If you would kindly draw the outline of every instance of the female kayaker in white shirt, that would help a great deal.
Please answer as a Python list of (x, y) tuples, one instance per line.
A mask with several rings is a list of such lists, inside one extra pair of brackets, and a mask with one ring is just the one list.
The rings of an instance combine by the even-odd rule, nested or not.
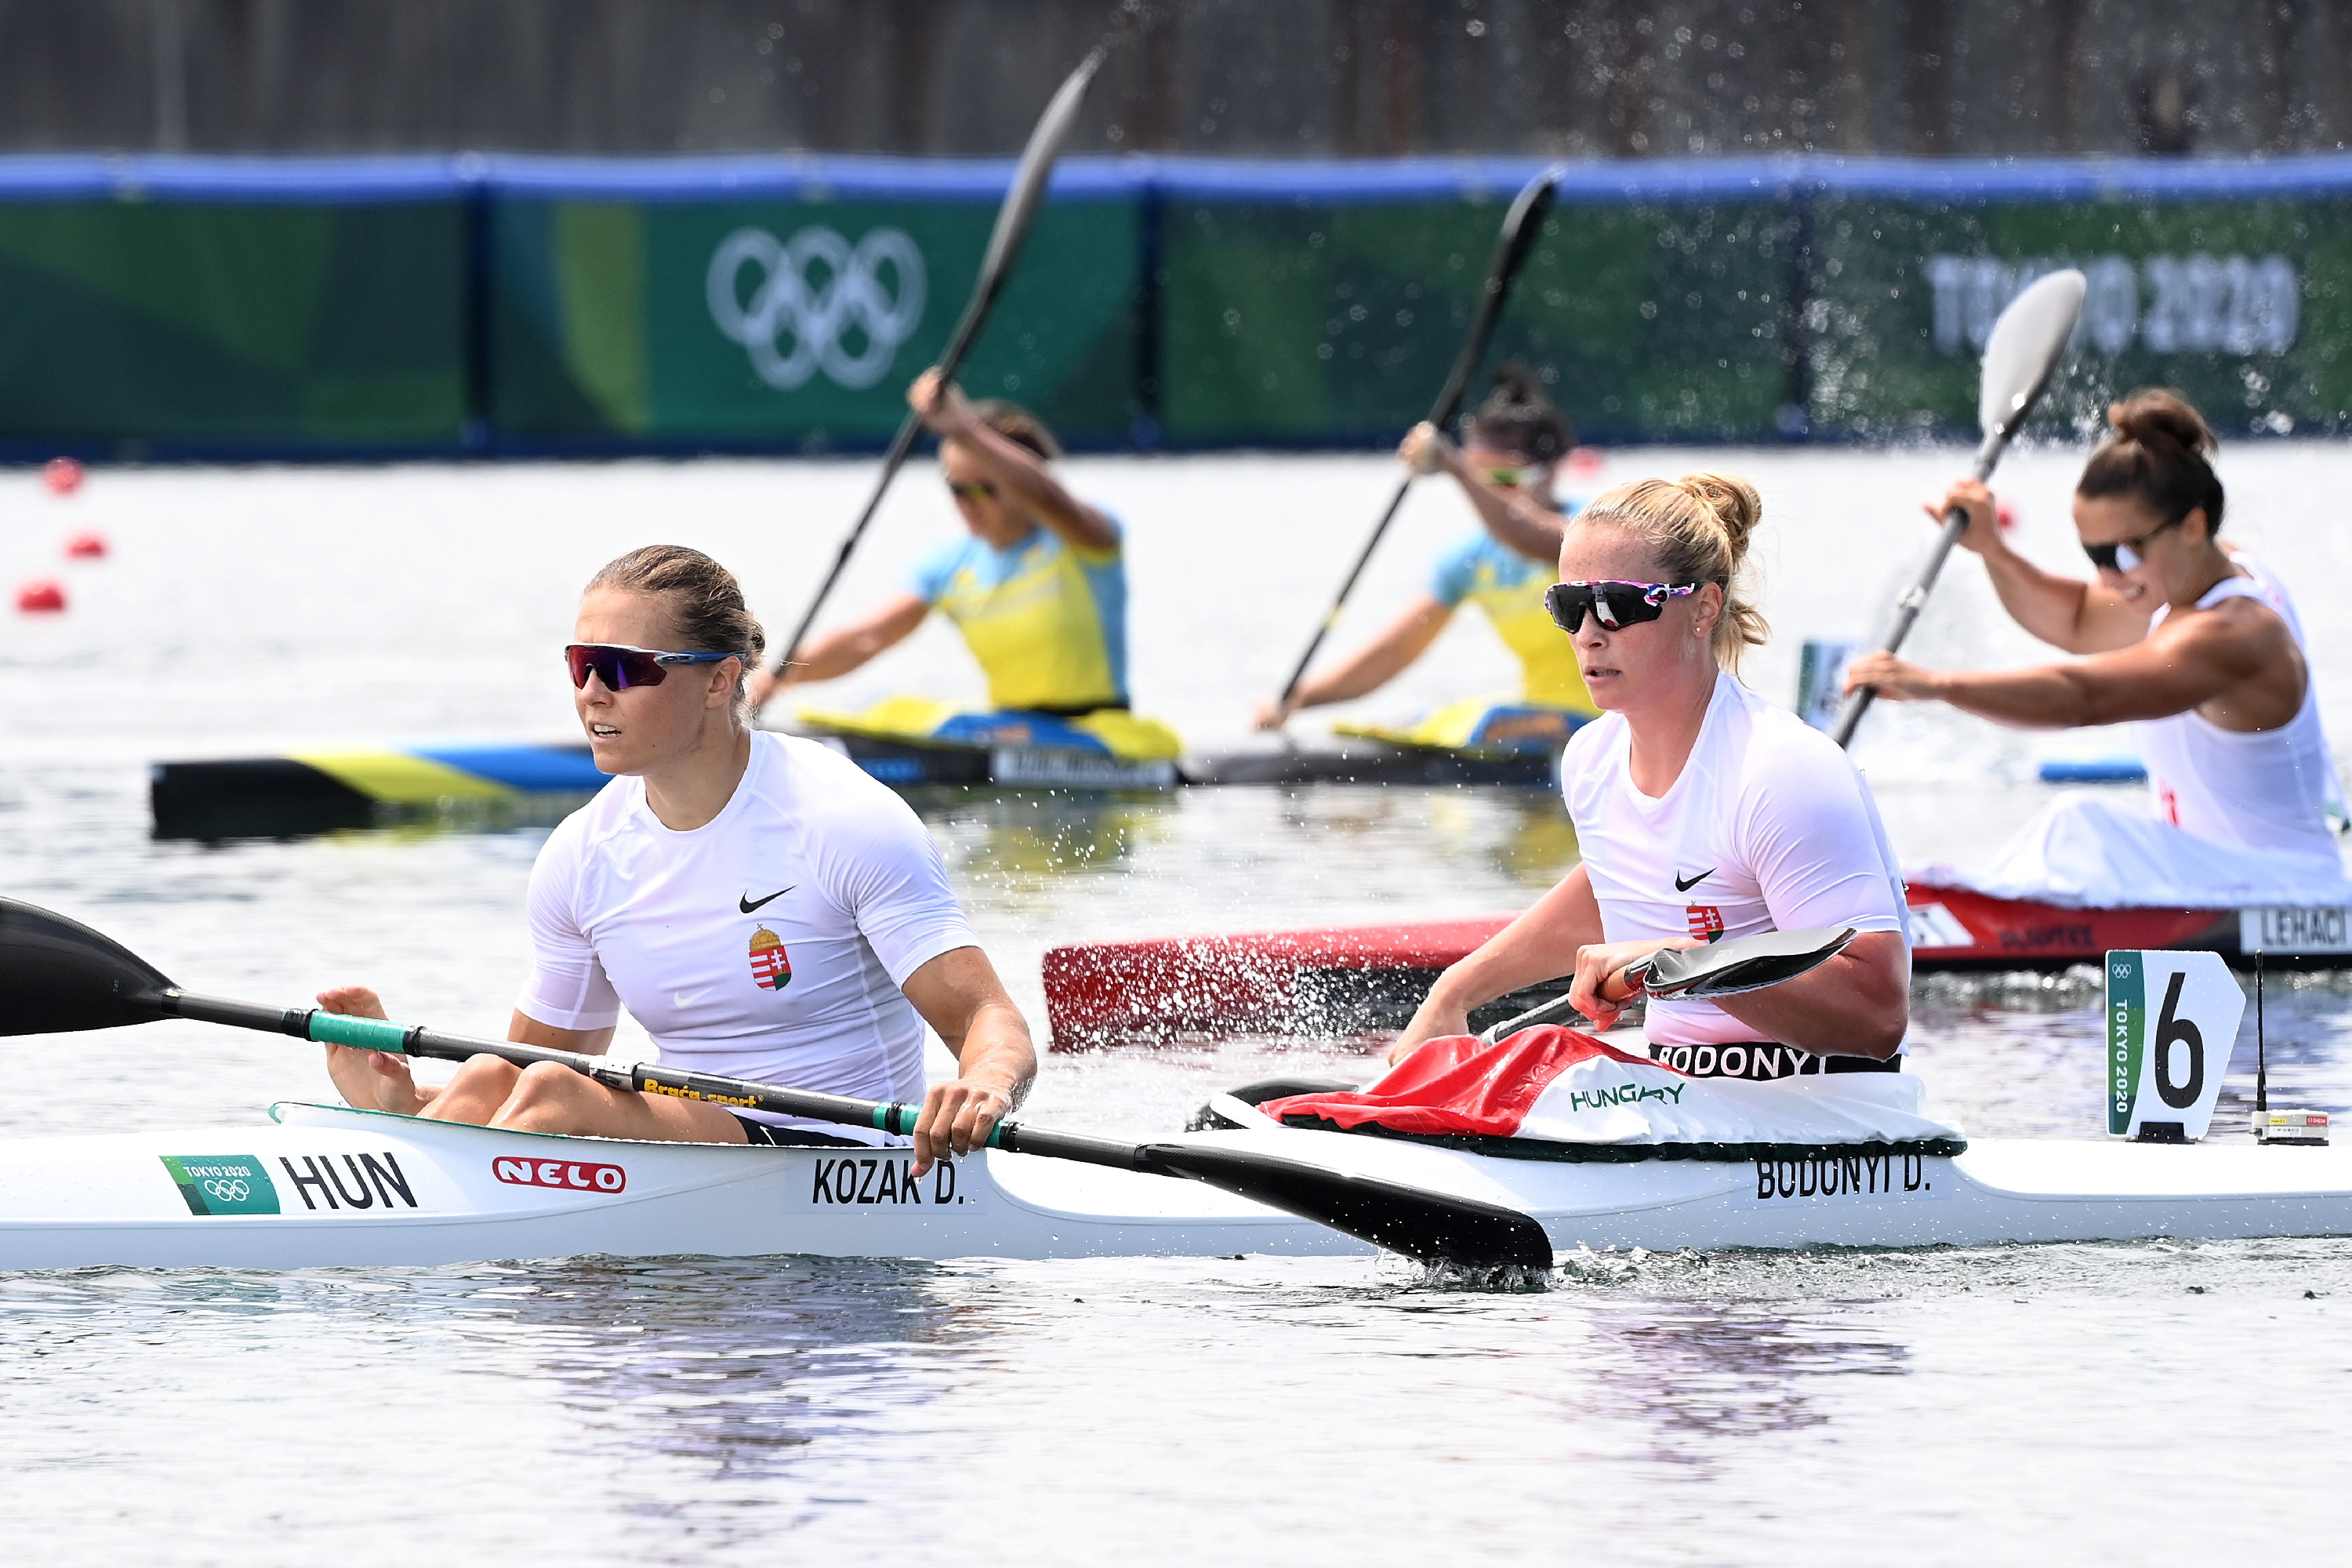
[(2076, 532), (2096, 572), (2093, 582), (2042, 570), (2012, 549), (1995, 524), (1991, 494), (1975, 480), (1955, 486), (1946, 501), (1969, 514), (1961, 543), (1982, 558), (2003, 605), (2023, 628), (2079, 659), (2002, 672), (1934, 670), (1878, 652), (1848, 665), (1847, 687), (1874, 686), (1883, 699), (1937, 700), (1995, 721), (2033, 728), (2130, 723), (2155, 787), (2156, 816), (2130, 815), (2087, 793), (2061, 797), (1996, 862), (1984, 890), (2053, 896), (2092, 904), (2336, 895), (2345, 878), (2327, 816), (2336, 784), (2295, 612), (2282, 585), (2253, 558), (2220, 542), (2224, 491), (2210, 460), (2218, 444), (2203, 418), (2175, 392), (2137, 392), (2109, 411), (2113, 435), (2089, 459), (2072, 500)]
[[(599, 769), (620, 777), (554, 830), (534, 867), (528, 900), (535, 959), (508, 1032), (519, 1043), (600, 1055), (610, 1046), (622, 1005), (647, 1028), (665, 1063), (816, 1091), (923, 1104), (914, 1138), (917, 1169), (981, 1145), (1036, 1071), (1030, 1035), (949, 889), (938, 847), (906, 804), (845, 758), (814, 742), (751, 731), (743, 681), (764, 645), (733, 577), (708, 557), (679, 546), (653, 546), (612, 562), (587, 586), (567, 656), (578, 711)], [(445, 1088), (418, 1087), (399, 1057), (330, 1046), (328, 1068), (355, 1107), (537, 1131), (676, 1142), (878, 1142), (881, 1135), (607, 1087), (551, 1063), (520, 1068), (490, 1056), (470, 1058)], [(924, 1089), (923, 1022), (928, 1021), (959, 1059), (957, 1079)], [(377, 994), (356, 985), (321, 992), (320, 1005), (337, 1013), (383, 1017)]]
[(1792, 982), (1712, 1003), (1652, 1001), (1644, 1026), (1653, 1056), (1701, 1076), (1762, 1078), (1891, 1068), (1907, 1025), (1908, 952), (1895, 860), (1863, 780), (1832, 741), (1748, 691), (1730, 672), (1745, 647), (1763, 641), (1765, 624), (1742, 595), (1742, 564), (1762, 507), (1745, 480), (1700, 472), (1676, 482), (1645, 479), (1603, 494), (1568, 523), (1549, 607), (1577, 647), (1581, 673), (1603, 717), (1578, 731), (1562, 757), (1563, 788), (1583, 860), (1531, 910), (1441, 976), (1391, 1055), (1395, 1061), (1428, 1038), (1466, 1033), (1471, 1008), (1571, 971), (1574, 1005), (1605, 1026), (1623, 1009), (1622, 969), (1648, 952), (1768, 930), (1850, 925), (1864, 933), (1828, 963)]

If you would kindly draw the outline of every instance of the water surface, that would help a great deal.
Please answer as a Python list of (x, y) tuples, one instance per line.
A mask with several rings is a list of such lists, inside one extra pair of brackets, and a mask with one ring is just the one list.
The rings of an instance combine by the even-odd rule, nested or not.
[[(774, 1562), (782, 1553), (1089, 1563), (1112, 1555), (1358, 1563), (1457, 1552), (1637, 1563), (2205, 1560), (2261, 1539), (2332, 1540), (2336, 1449), (2345, 1442), (2352, 1243), (2170, 1243), (1896, 1253), (1575, 1257), (1543, 1294), (1465, 1293), (1393, 1262), (1276, 1259), (919, 1264), (857, 1260), (583, 1260), (282, 1274), (116, 1270), (0, 1276), (0, 1519), (26, 1560), (227, 1563)], [(653, 539), (697, 543), (738, 567), (770, 624), (789, 625), (871, 476), (865, 464), (635, 463), (609, 466), (101, 472), (70, 502), (0, 477), (0, 578), (63, 572), (73, 611), (0, 624), (0, 889), (100, 925), (194, 988), (289, 1004), (331, 982), (377, 984), (399, 1013), (454, 1028), (499, 1031), (525, 963), (520, 898), (545, 823), (487, 831), (407, 829), (207, 847), (148, 838), (143, 770), (153, 760), (403, 738), (564, 736), (572, 721), (557, 658), (579, 584), (607, 557)], [(1573, 863), (1573, 834), (1539, 793), (1322, 788), (1105, 798), (939, 795), (923, 804), (990, 951), (1035, 1018), (1041, 952), (1066, 940), (1511, 910)], [(1278, 684), (1391, 481), (1376, 459), (1244, 458), (1081, 460), (1073, 474), (1130, 528), (1137, 698), (1202, 743), (1236, 737), (1251, 695)], [(1867, 634), (1927, 535), (1915, 507), (1961, 466), (1955, 453), (1644, 452), (1616, 459), (1602, 481), (1710, 463), (1753, 472), (1767, 493), (1761, 595), (1779, 634), (1748, 670), (1768, 696), (1792, 698), (1798, 637)], [(269, 1100), (330, 1096), (310, 1051), (276, 1038), (179, 1025), (2, 1043), (18, 1090), (0, 1105), (8, 1135), (257, 1122)], [(2096, 995), (2084, 975), (1920, 985), (1914, 1064), (1977, 1135), (2097, 1135)], [(1906, 857), (1971, 859), (2038, 807), (2037, 741), (1930, 710), (1882, 708), (1858, 749)], [(2352, 602), (2335, 593), (2352, 545), (2307, 500), (2332, 491), (2340, 447), (2284, 443), (2230, 453), (2231, 531), (2274, 557), (2301, 595), (2331, 728), (2352, 735)], [(1050, 1059), (1030, 1112), (1039, 1121), (1140, 1135), (1171, 1128), (1210, 1089), (1278, 1068), (1363, 1067), (1362, 1043), (1246, 1039)], [(2268, 997), (2273, 1093), (2344, 1110), (2352, 1005), (2335, 982), (2304, 979)], [(1914, 647), (1928, 661), (2004, 663), (2035, 657), (1965, 559), (1937, 591)], [(1415, 495), (1337, 637), (1344, 645), (1394, 612), (1466, 513), (1434, 485)], [(894, 495), (838, 603), (870, 603), (953, 521), (925, 473)], [(1508, 662), (1468, 616), (1372, 713), (1511, 683)], [(952, 635), (935, 626), (826, 698), (980, 690)], [(2027, 550), (2064, 564), (2070, 455), (2023, 452), (2006, 469)], [(2233, 1138), (2251, 1087), (2251, 1020), (2217, 1125)], [(58, 541), (95, 525), (116, 547), (108, 562), (64, 568)]]

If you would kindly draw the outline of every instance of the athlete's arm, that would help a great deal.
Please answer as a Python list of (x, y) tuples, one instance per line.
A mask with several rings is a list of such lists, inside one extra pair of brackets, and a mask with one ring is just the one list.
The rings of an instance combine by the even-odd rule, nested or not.
[(2095, 583), (2046, 571), (2011, 549), (1997, 524), (1992, 492), (1979, 480), (1969, 479), (1957, 482), (1941, 504), (1923, 509), (1940, 525), (1946, 510), (1958, 505), (1968, 514), (1960, 546), (1980, 555), (2005, 609), (2023, 628), (2042, 641), (2073, 654), (2091, 654), (2126, 647), (2147, 635), (2147, 611), (2129, 605), (2119, 594)]
[(1755, 1038), (1780, 1042), (1811, 1053), (1888, 1058), (1899, 1052), (1907, 1025), (1908, 964), (1903, 934), (1890, 931), (1858, 934), (1843, 952), (1807, 973), (1762, 990), (1715, 999), (1713, 1005), (1756, 1031)]
[(1549, 567), (1558, 561), (1566, 521), (1547, 500), (1522, 490), (1490, 484), (1468, 466), (1459, 449), (1425, 421), (1408, 433), (1399, 451), (1405, 462), (1422, 472), (1442, 469), (1455, 479), (1472, 504), (1483, 526), (1501, 545), (1529, 560)]
[[(1527, 911), (1476, 950), (1443, 973), (1389, 1054), (1391, 1063), (1398, 1062), (1428, 1039), (1470, 1033), (1467, 1016), (1472, 1009), (1538, 982), (1558, 977), (1578, 968), (1580, 953), (1603, 942), (1601, 916), (1586, 868), (1580, 864)], [(1639, 943), (1639, 952), (1648, 952), (1664, 943)]]
[(949, 951), (919, 965), (900, 988), (956, 1058), (960, 1072), (955, 1081), (929, 1086), (914, 1134), (914, 1173), (919, 1176), (950, 1150), (960, 1155), (984, 1145), (994, 1125), (1022, 1100), (1034, 1077), (1038, 1064), (1027, 1026), (982, 948), (968, 946)]
[(1296, 710), (1351, 700), (1377, 689), (1416, 661), (1444, 630), (1453, 612), (1442, 601), (1425, 594), (1416, 598), (1389, 626), (1331, 668), (1299, 682), (1286, 708), (1272, 698), (1262, 700), (1255, 718), (1259, 729), (1276, 729)]
[(756, 678), (751, 690), (755, 709), (777, 687), (827, 680), (852, 672), (913, 633), (920, 625), (930, 608), (923, 599), (910, 593), (897, 593), (864, 620), (811, 640), (782, 675), (766, 683), (764, 690)]
[(2014, 726), (2069, 728), (2164, 718), (2198, 708), (2221, 727), (2242, 733), (2281, 727), (2292, 719), (2303, 698), (2303, 666), (2281, 622), (2245, 601), (2229, 601), (2212, 612), (2172, 617), (2152, 634), (2128, 647), (2072, 663), (1991, 672), (1932, 670), (1876, 652), (1848, 666), (1847, 687), (1871, 685), (1885, 699), (1940, 700), (1976, 715)]
[(932, 370), (925, 371), (909, 387), (908, 400), (935, 435), (962, 442), (975, 456), (990, 479), (1020, 508), (1073, 546), (1099, 553), (1118, 551), (1120, 538), (1104, 513), (1073, 497), (1036, 455), (981, 422), (962, 391)]
[[(349, 1106), (415, 1116), (439, 1094), (438, 1087), (416, 1085), (405, 1057), (391, 1052), (330, 1045), (325, 1047), (329, 1075)], [(591, 1031), (566, 1030), (546, 1026), (517, 1010), (510, 1022), (509, 1039), (517, 1043), (599, 1056), (607, 1050), (615, 1032), (612, 1026)], [(332, 987), (318, 994), (317, 1000), (323, 1010), (347, 1016), (383, 1019), (388, 1017), (378, 993), (366, 986)]]

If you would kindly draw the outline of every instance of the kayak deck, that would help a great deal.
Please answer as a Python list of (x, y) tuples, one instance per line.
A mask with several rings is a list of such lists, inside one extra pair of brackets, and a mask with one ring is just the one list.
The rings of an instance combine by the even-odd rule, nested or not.
[[(646, 1143), (511, 1132), (319, 1106), (280, 1105), (274, 1127), (195, 1129), (19, 1142), (0, 1149), (0, 1268), (395, 1266), (575, 1256), (805, 1255), (922, 1258), (1369, 1254), (1363, 1243), (1198, 1184), (992, 1151), (912, 1179), (908, 1152)], [(1734, 1163), (1570, 1163), (1497, 1158), (1420, 1143), (1265, 1126), (1186, 1136), (1496, 1203), (1535, 1215), (1559, 1249), (1872, 1247), (2352, 1234), (2352, 1150), (1988, 1140), (1952, 1158), (1854, 1151)]]

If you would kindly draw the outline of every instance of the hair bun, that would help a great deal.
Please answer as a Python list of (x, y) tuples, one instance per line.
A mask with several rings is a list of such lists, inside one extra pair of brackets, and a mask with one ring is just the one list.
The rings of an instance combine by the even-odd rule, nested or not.
[(1759, 491), (1746, 479), (1702, 469), (1686, 475), (1675, 482), (1676, 487), (1706, 508), (1722, 526), (1729, 542), (1735, 564), (1745, 557), (1750, 537), (1762, 518), (1762, 502)]
[(2179, 394), (2167, 389), (2139, 389), (2110, 407), (2107, 420), (2119, 437), (2146, 447), (2168, 445), (2209, 459), (2218, 449), (2218, 439), (2200, 414)]
[(1574, 431), (1546, 394), (1541, 374), (1520, 362), (1507, 362), (1493, 372), (1493, 390), (1465, 420), (1468, 436), (1540, 464), (1550, 463), (1566, 455), (1574, 444)]
[(1539, 376), (1529, 367), (1518, 362), (1508, 362), (1496, 368), (1492, 379), (1492, 397), (1496, 403), (1523, 405), (1549, 405), (1549, 401)]

